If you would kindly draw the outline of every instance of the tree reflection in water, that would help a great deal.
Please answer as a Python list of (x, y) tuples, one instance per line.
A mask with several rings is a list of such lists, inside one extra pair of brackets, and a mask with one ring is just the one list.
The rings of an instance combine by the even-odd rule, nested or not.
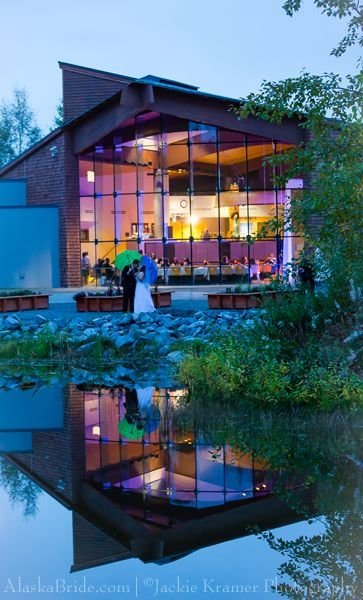
[(0, 486), (7, 492), (11, 504), (22, 506), (24, 517), (35, 517), (38, 511), (38, 498), (41, 493), (41, 489), (26, 476), (22, 473), (13, 465), (0, 457)]
[[(360, 443), (361, 415), (326, 414), (297, 411), (288, 414), (247, 412), (242, 422), (237, 414), (224, 410), (223, 418), (206, 419), (203, 415), (193, 415), (217, 444), (227, 439), (240, 453), (248, 450), (268, 463), (272, 471), (281, 473), (274, 492), (311, 524), (318, 524), (320, 532), (302, 535), (294, 539), (285, 539), (270, 531), (262, 532), (252, 526), (251, 531), (263, 539), (285, 559), (278, 569), (276, 581), (271, 586), (280, 596), (298, 600), (302, 598), (337, 598), (341, 599), (361, 597), (363, 576), (362, 561), (363, 550), (362, 503), (361, 490), (363, 462), (361, 456), (362, 447)], [(311, 490), (315, 515), (302, 499), (301, 493), (302, 489)], [(185, 418), (189, 410), (185, 406), (183, 412)], [(290, 485), (286, 486), (286, 476), (290, 477)], [(297, 485), (292, 486), (291, 475)]]

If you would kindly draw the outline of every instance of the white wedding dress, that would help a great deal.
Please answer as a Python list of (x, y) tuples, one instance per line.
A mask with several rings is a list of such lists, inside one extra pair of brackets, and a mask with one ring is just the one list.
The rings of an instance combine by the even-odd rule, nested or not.
[(134, 304), (134, 313), (137, 314), (148, 312), (154, 312), (155, 310), (154, 304), (151, 295), (150, 289), (150, 285), (146, 282), (137, 280), (135, 293)]

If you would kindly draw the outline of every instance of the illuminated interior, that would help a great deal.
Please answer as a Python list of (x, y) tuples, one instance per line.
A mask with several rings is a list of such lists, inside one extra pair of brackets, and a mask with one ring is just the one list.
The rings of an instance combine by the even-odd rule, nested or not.
[[(290, 190), (273, 189), (272, 168), (266, 161), (269, 156), (289, 152), (291, 144), (193, 122), (148, 111), (126, 122), (122, 126), (79, 157), (81, 229), (81, 252), (88, 251), (92, 266), (99, 259), (109, 258), (112, 263), (116, 254), (125, 249), (138, 249), (174, 266), (185, 265), (197, 269), (206, 263), (219, 269), (226, 259), (240, 263), (247, 258), (249, 262), (262, 262), (271, 254), (279, 264), (287, 263), (302, 247), (302, 240), (289, 232), (268, 230), (265, 225), (273, 219), (282, 219)], [(207, 278), (204, 272), (199, 273), (206, 284), (213, 281), (213, 274), (220, 277), (221, 272), (211, 270)], [(257, 238), (264, 231), (263, 240)]]

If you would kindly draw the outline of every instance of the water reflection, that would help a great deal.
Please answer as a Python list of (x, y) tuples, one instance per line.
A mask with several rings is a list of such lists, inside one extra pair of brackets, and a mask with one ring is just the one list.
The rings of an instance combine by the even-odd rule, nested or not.
[[(0, 393), (0, 441), (3, 460), (0, 476), (12, 499), (22, 501), (28, 514), (35, 509), (37, 496), (32, 483), (28, 489), (24, 482), (33, 482), (73, 512), (73, 571), (136, 557), (145, 562), (166, 563), (206, 546), (254, 533), (264, 536), (270, 546), (286, 558), (279, 571), (291, 586), (278, 590), (281, 596), (298, 597), (292, 586), (314, 585), (319, 591), (314, 597), (323, 598), (322, 582), (332, 584), (343, 577), (346, 585), (356, 587), (360, 569), (357, 531), (361, 517), (359, 430), (347, 417), (300, 414), (281, 415), (262, 413), (233, 414), (225, 407), (214, 414), (198, 414), (185, 400), (183, 390), (148, 387), (132, 389), (78, 386), (70, 384), (62, 388), (16, 389)], [(288, 542), (275, 536), (273, 528), (311, 518), (320, 520), (324, 533)], [(350, 597), (346, 588), (342, 597)]]
[(269, 494), (273, 488), (274, 477), (268, 470), (268, 466), (249, 452), (243, 453), (226, 443), (215, 444), (196, 427), (178, 421), (178, 402), (183, 390), (166, 390), (149, 388), (130, 390), (120, 389), (86, 392), (84, 397), (85, 417), (86, 463), (87, 480), (102, 490), (106, 491), (124, 505), (125, 509), (142, 517), (147, 522), (154, 522), (170, 525), (179, 520), (184, 512), (176, 508), (201, 509), (224, 505)]

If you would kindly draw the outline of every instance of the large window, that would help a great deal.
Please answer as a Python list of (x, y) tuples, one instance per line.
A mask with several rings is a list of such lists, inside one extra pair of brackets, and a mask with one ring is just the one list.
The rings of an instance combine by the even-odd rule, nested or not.
[[(292, 146), (283, 142), (219, 128), (149, 111), (126, 122), (122, 126), (79, 157), (81, 228), (81, 251), (87, 251), (93, 265), (108, 258), (112, 262), (116, 254), (125, 249), (138, 249), (159, 260), (159, 283), (171, 284), (261, 281), (282, 270), (282, 266), (300, 249), (301, 241), (283, 226), (283, 220), (293, 191), (276, 189), (273, 184), (273, 171), (267, 160), (270, 156), (288, 151)], [(299, 181), (293, 181), (292, 188), (299, 187)]]

